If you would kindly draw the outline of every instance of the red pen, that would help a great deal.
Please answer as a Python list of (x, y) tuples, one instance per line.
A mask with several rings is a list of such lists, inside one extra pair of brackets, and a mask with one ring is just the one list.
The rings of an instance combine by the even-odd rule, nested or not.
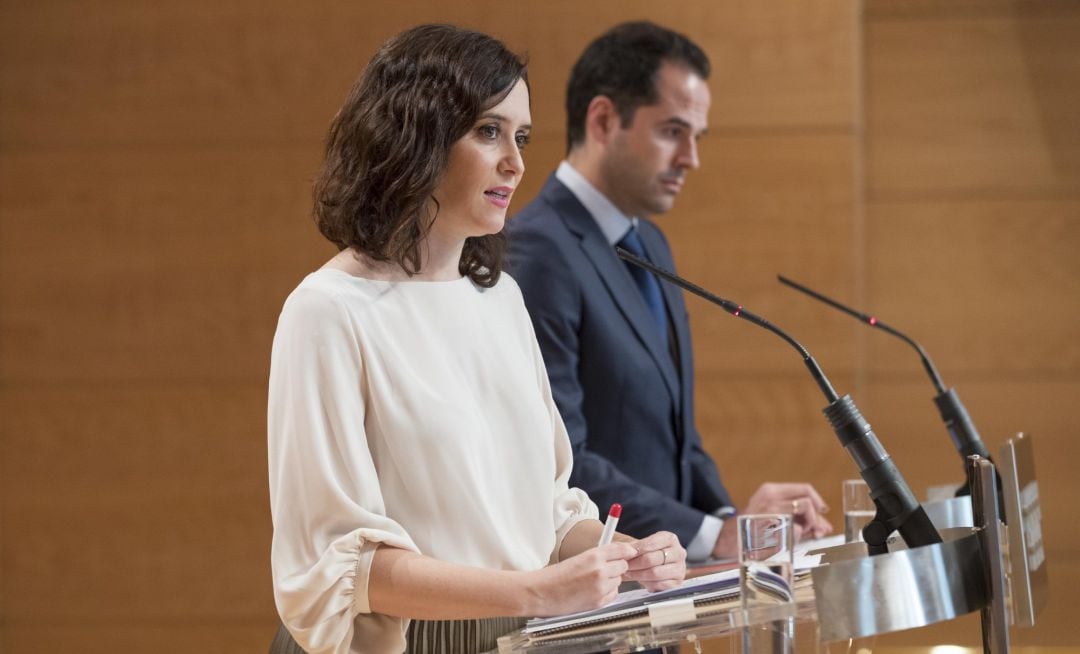
[(615, 502), (611, 507), (607, 518), (599, 541), (598, 546), (603, 546), (608, 544), (612, 541), (621, 512), (621, 505)]

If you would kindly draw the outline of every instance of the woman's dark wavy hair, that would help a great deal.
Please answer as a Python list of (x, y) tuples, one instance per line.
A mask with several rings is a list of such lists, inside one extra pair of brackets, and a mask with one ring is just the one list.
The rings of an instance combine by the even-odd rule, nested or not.
[[(446, 169), (451, 145), (467, 134), (484, 111), (504, 100), (519, 78), (527, 82), (526, 63), (494, 38), (478, 32), (447, 25), (423, 25), (408, 30), (387, 41), (374, 56), (332, 122), (327, 141), (325, 161), (314, 185), (314, 216), (321, 234), (341, 249), (352, 247), (376, 261), (398, 263), (410, 276), (419, 272), (422, 263), (420, 245), (432, 225), (428, 207)], [(466, 239), (458, 269), (480, 286), (492, 287), (500, 276), (506, 238), (500, 233)]]

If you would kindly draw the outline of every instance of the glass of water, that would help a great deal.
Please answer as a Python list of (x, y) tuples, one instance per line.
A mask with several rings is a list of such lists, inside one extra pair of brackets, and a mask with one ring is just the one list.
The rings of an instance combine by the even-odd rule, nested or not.
[(876, 513), (876, 508), (871, 498), (868, 486), (863, 479), (852, 479), (843, 481), (843, 508), (845, 531), (845, 543), (863, 542), (862, 530), (874, 517)]
[(772, 654), (790, 654), (793, 650), (795, 603), (793, 577), (793, 531), (792, 516), (783, 514), (739, 515), (737, 519), (740, 571), (740, 595), (745, 625), (741, 635), (741, 648), (744, 653), (757, 652)]

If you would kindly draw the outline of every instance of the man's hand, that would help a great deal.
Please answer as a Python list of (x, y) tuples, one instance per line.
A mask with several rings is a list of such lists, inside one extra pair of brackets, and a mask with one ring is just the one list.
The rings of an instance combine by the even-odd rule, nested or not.
[[(805, 538), (817, 538), (827, 535), (833, 531), (832, 524), (821, 515), (828, 511), (828, 507), (817, 491), (810, 484), (800, 483), (765, 483), (752, 495), (744, 509), (739, 512), (745, 514), (773, 513), (794, 515), (794, 535), (796, 542)], [(734, 558), (738, 556), (737, 531), (733, 522), (724, 526), (713, 550), (713, 557), (718, 558)]]

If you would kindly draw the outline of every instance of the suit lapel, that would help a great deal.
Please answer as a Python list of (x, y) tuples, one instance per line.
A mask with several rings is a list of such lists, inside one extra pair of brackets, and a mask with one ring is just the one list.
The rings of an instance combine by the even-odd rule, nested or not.
[(588, 211), (564, 185), (553, 176), (548, 181), (543, 192), (569, 230), (580, 238), (580, 246), (634, 333), (643, 344), (660, 371), (663, 379), (673, 399), (677, 401), (680, 395), (678, 377), (668, 347), (657, 330), (650, 310), (625, 265), (619, 258)]

